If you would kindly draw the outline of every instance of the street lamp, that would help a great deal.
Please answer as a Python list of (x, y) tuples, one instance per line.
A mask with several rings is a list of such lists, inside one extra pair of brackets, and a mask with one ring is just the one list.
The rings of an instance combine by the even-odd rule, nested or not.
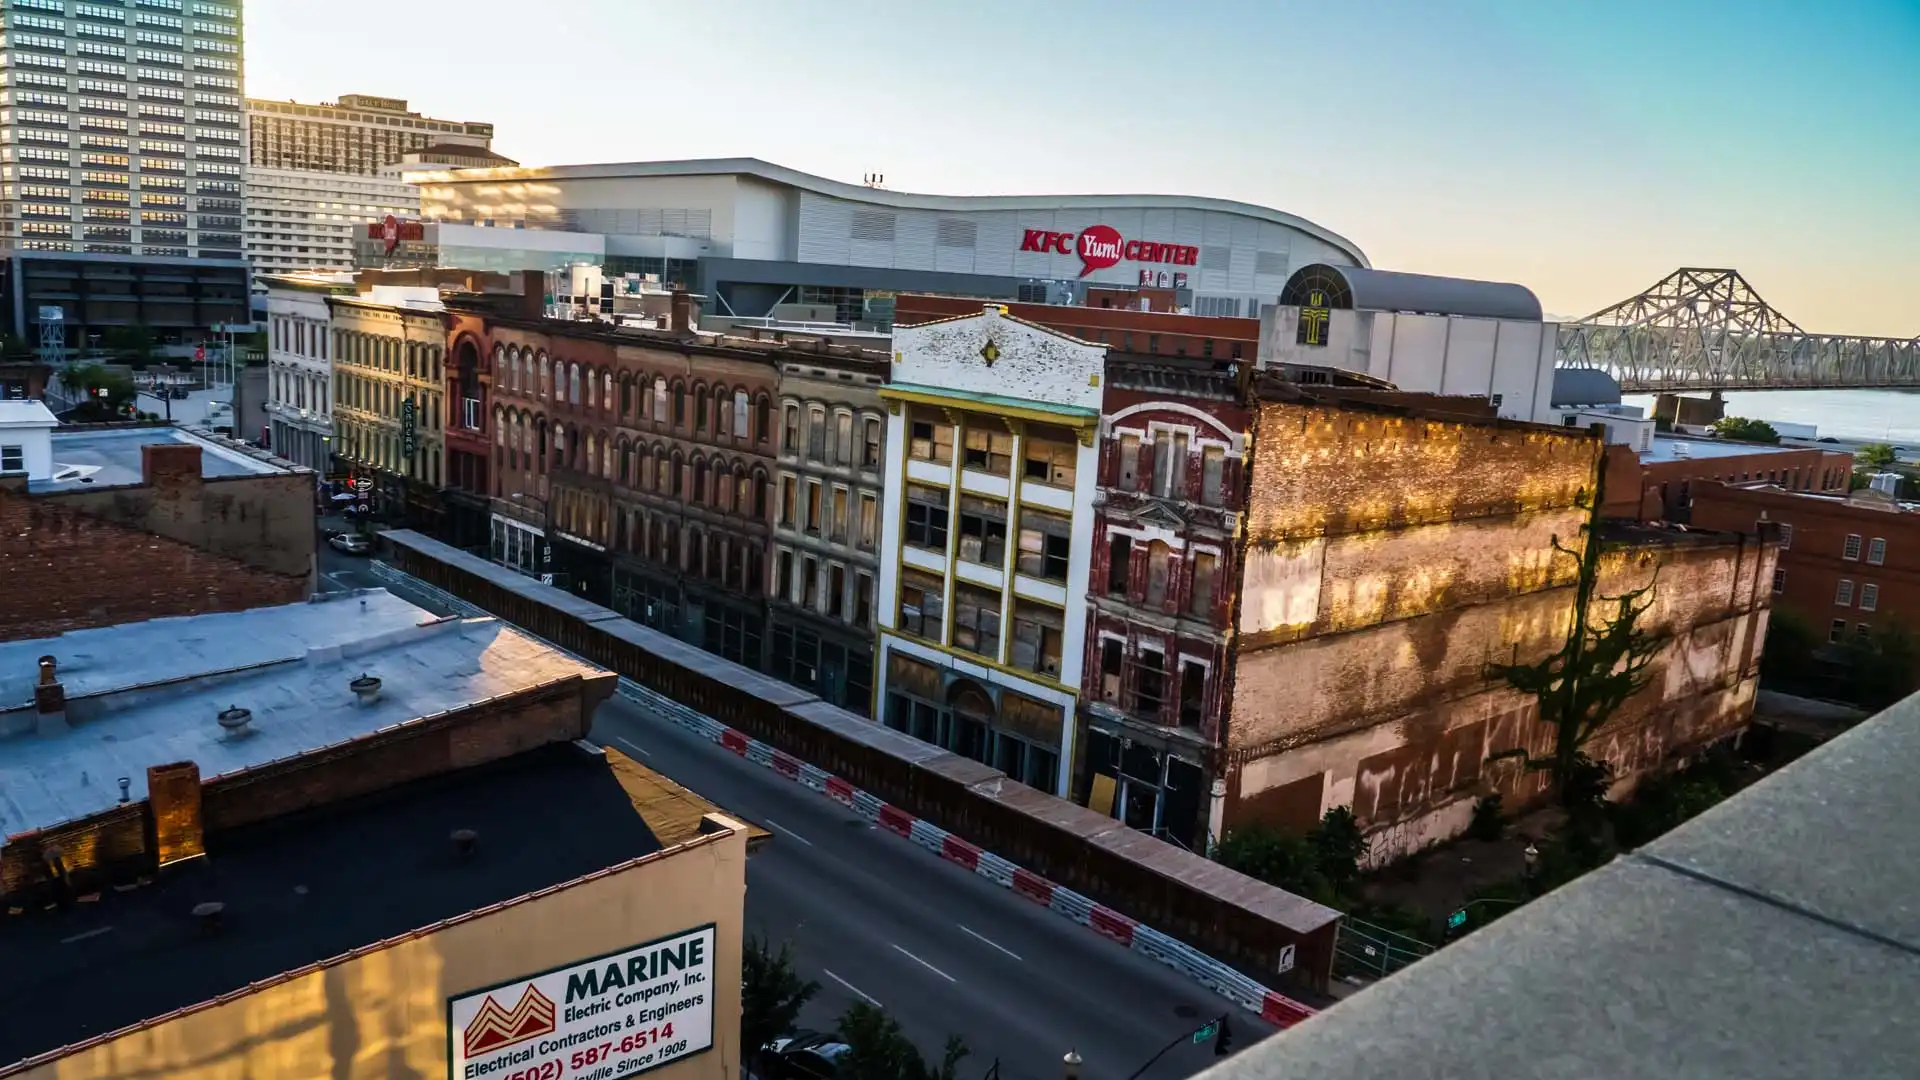
[(1062, 1058), (1063, 1074), (1064, 1080), (1080, 1080), (1081, 1070), (1083, 1059), (1074, 1049), (1070, 1049)]
[(1524, 867), (1524, 875), (1530, 881), (1535, 877), (1540, 853), (1538, 848), (1530, 841), (1523, 851)]

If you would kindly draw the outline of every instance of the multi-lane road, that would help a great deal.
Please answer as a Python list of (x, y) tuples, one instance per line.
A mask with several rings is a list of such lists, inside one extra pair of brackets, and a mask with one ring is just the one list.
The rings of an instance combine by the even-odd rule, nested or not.
[[(931, 1057), (950, 1033), (962, 1036), (972, 1050), (960, 1075), (980, 1077), (997, 1058), (1004, 1080), (1058, 1080), (1062, 1056), (1072, 1049), (1083, 1057), (1086, 1078), (1123, 1080), (1171, 1040), (1217, 1014), (1232, 1012), (1237, 1048), (1270, 1033), (1269, 1028), (1180, 976), (858, 818), (841, 806), (779, 775), (725, 751), (617, 696), (596, 716), (594, 736), (775, 835), (748, 865), (747, 918), (749, 932), (792, 943), (801, 973), (821, 986), (802, 1019), (806, 1025), (827, 1030), (844, 1007), (862, 998), (881, 1004)], [(381, 587), (364, 562), (329, 550), (321, 558), (323, 588)], [(1211, 1045), (1181, 1045), (1154, 1065), (1142, 1080), (1176, 1080), (1213, 1062)], [(429, 597), (406, 597), (431, 609)]]

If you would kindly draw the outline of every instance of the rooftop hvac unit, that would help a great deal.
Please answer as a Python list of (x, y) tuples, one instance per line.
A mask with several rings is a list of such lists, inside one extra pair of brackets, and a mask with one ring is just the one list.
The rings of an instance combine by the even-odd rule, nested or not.
[(1881, 472), (1872, 475), (1869, 479), (1868, 487), (1872, 490), (1892, 496), (1897, 496), (1901, 477), (1899, 473)]
[(1676, 441), (1673, 447), (1673, 451), (1675, 459), (1690, 459), (1690, 447), (1685, 441)]

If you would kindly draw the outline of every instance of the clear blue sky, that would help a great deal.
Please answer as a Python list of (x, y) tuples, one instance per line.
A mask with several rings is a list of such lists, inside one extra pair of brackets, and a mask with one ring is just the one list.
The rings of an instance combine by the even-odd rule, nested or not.
[(247, 92), (258, 97), (323, 101), (353, 91), (406, 98), (428, 115), (495, 122), (498, 151), (532, 164), (747, 155), (847, 181), (881, 170), (891, 188), (944, 193), (1150, 192), (1235, 198), (1297, 213), (1354, 239), (1381, 268), (1519, 281), (1533, 288), (1551, 313), (1579, 316), (1636, 292), (1681, 265), (1738, 267), (1772, 304), (1810, 330), (1920, 336), (1920, 0), (1352, 0), (1342, 3), (1277, 0), (898, 0), (894, 3), (797, 0), (585, 0), (533, 5), (520, 0), (249, 0)]

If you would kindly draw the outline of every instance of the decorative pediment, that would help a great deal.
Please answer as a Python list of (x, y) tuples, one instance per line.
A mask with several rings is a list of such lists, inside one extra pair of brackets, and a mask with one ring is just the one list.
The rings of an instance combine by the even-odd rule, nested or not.
[(1187, 524), (1186, 520), (1171, 504), (1155, 499), (1150, 499), (1131, 515), (1134, 521), (1174, 531), (1183, 530)]

